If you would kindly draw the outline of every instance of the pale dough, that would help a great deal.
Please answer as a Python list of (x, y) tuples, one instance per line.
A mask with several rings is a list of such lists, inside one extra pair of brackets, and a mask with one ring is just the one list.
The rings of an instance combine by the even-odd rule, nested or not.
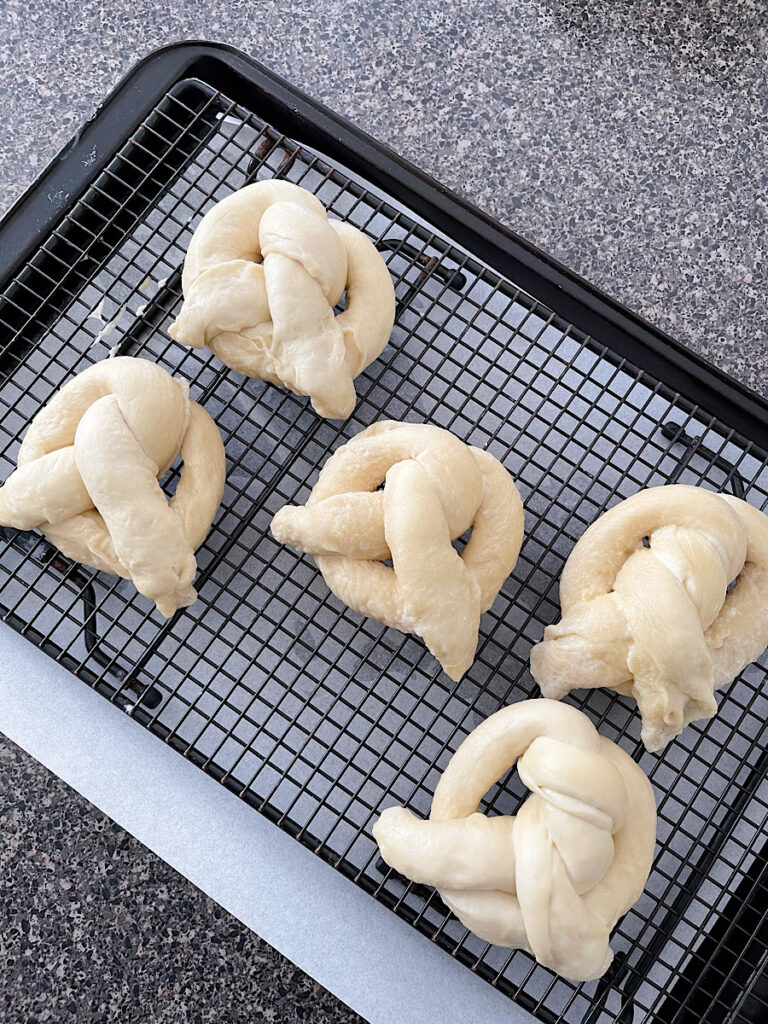
[[(465, 739), (449, 762), (436, 787), (428, 822), (420, 820), (403, 807), (386, 808), (372, 830), (385, 862), (412, 881), (437, 887), (444, 902), (472, 932), (488, 943), (532, 951), (538, 962), (575, 982), (601, 977), (613, 960), (608, 938), (616, 922), (640, 896), (651, 868), (656, 834), (656, 812), (653, 791), (643, 771), (617, 745), (599, 736), (587, 717), (574, 708), (548, 699), (522, 701), (494, 713)], [(531, 793), (516, 816), (486, 816), (476, 811), (484, 793), (518, 761), (519, 776)]]
[[(76, 561), (128, 579), (168, 617), (197, 598), (192, 582), (197, 570), (194, 553), (206, 537), (224, 491), (225, 455), (219, 431), (209, 415), (189, 397), (189, 386), (150, 361), (118, 356), (95, 364), (71, 379), (34, 417), (18, 452), (18, 467), (0, 489), (0, 524), (23, 530), (40, 529), (62, 553)], [(185, 463), (173, 498), (168, 503), (158, 482), (179, 454)]]
[(577, 543), (565, 564), (560, 583), (562, 621), (545, 629), (544, 640), (531, 651), (531, 671), (545, 696), (559, 698), (573, 688), (608, 686), (636, 699), (642, 718), (642, 738), (648, 750), (659, 750), (691, 721), (712, 716), (716, 711), (715, 690), (731, 681), (750, 662), (758, 658), (768, 644), (768, 517), (741, 499), (686, 485), (668, 485), (643, 490), (617, 505), (591, 525)]
[[(209, 346), (223, 362), (247, 376), (278, 383), (301, 395), (308, 395), (318, 414), (331, 418), (347, 418), (357, 402), (353, 379), (380, 354), (389, 339), (395, 316), (395, 292), (388, 269), (372, 242), (353, 225), (328, 219), (324, 205), (310, 192), (284, 180), (269, 180), (248, 185), (217, 203), (203, 218), (193, 234), (185, 261), (182, 280), (185, 302), (169, 333), (177, 341), (195, 347)], [(346, 291), (345, 311), (335, 317), (334, 308)]]
[[(276, 540), (313, 555), (331, 591), (349, 606), (398, 630), (419, 635), (450, 677), (458, 681), (474, 659), (481, 613), (489, 608), (517, 560), (523, 533), (523, 505), (508, 471), (489, 453), (466, 445), (448, 431), (429, 425), (384, 421), (371, 426), (340, 448), (325, 465), (305, 507), (284, 506), (274, 517), (271, 528)], [(460, 557), (451, 543), (471, 527), (471, 535)], [(391, 557), (393, 568), (382, 563)]]

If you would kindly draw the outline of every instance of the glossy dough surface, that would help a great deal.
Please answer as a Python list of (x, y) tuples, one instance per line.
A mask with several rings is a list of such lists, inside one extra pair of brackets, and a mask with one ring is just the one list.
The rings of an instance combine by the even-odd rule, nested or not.
[[(320, 416), (346, 419), (356, 406), (354, 378), (380, 354), (389, 339), (395, 317), (395, 292), (388, 269), (372, 242), (354, 226), (328, 218), (323, 204), (309, 192), (287, 181), (271, 180), (248, 185), (217, 203), (203, 218), (193, 234), (185, 261), (182, 280), (184, 304), (169, 333), (177, 341), (195, 347), (209, 346), (224, 363), (247, 376), (283, 385), (299, 395), (308, 395)], [(336, 317), (333, 309), (346, 291), (346, 309)]]
[[(382, 421), (365, 430), (336, 451), (323, 468), (305, 506), (286, 506), (274, 516), (271, 529), (276, 540), (313, 555), (330, 589), (348, 606), (403, 632), (419, 634), (451, 678), (458, 680), (473, 662), (481, 613), (490, 607), (518, 558), (523, 532), (523, 508), (517, 488), (507, 470), (489, 453), (466, 445), (448, 431), (429, 425)], [(451, 544), (471, 527), (471, 535), (460, 556)]]
[[(436, 786), (429, 821), (422, 821), (400, 806), (385, 809), (372, 831), (386, 863), (413, 881), (437, 887), (444, 901), (470, 931), (489, 943), (531, 951), (541, 964), (576, 982), (599, 978), (612, 962), (609, 935), (617, 920), (640, 896), (650, 871), (656, 835), (656, 811), (652, 789), (644, 773), (621, 748), (599, 736), (587, 717), (574, 708), (549, 699), (523, 701), (498, 711), (470, 733), (452, 757)], [(516, 816), (487, 817), (476, 810), (484, 793), (517, 762), (519, 776), (531, 793)]]
[[(65, 385), (34, 417), (18, 452), (18, 467), (0, 489), (0, 524), (23, 530), (40, 529), (61, 552), (76, 561), (128, 579), (168, 617), (197, 598), (192, 582), (197, 570), (194, 553), (206, 537), (223, 494), (226, 460), (219, 431), (209, 414), (189, 398), (189, 386), (149, 361), (120, 356), (91, 366)], [(168, 502), (158, 482), (180, 453), (184, 463), (174, 497)]]
[(559, 698), (573, 688), (608, 686), (636, 699), (642, 718), (642, 738), (648, 750), (659, 750), (691, 721), (712, 716), (716, 711), (715, 690), (729, 682), (768, 646), (768, 517), (742, 500), (688, 485), (668, 485), (640, 491), (601, 516), (580, 538), (567, 560), (560, 582), (562, 621), (546, 628), (543, 641), (531, 653), (531, 671), (545, 696)]

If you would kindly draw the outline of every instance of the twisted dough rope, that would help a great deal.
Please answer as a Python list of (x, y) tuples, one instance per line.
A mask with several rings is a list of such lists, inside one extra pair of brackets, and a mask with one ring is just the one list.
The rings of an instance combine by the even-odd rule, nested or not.
[[(270, 528), (276, 540), (313, 555), (330, 590), (348, 606), (403, 632), (419, 634), (450, 677), (458, 681), (474, 659), (481, 613), (489, 608), (517, 560), (523, 533), (523, 507), (516, 486), (500, 462), (487, 452), (466, 445), (449, 432), (435, 426), (384, 421), (371, 426), (341, 447), (325, 464), (305, 507), (284, 506), (274, 517)], [(450, 543), (472, 526), (471, 535), (460, 557)], [(393, 569), (382, 563), (391, 557)], [(383, 492), (376, 489), (386, 480)]]
[[(386, 863), (413, 881), (437, 887), (444, 902), (471, 931), (487, 942), (531, 951), (539, 963), (574, 981), (588, 981), (603, 975), (613, 958), (608, 939), (615, 923), (640, 896), (651, 868), (656, 831), (654, 794), (644, 773), (622, 749), (599, 735), (587, 717), (571, 706), (540, 698), (516, 703), (493, 714), (466, 738), (451, 759), (437, 784), (428, 821), (421, 821), (401, 806), (385, 809), (372, 831)], [(485, 792), (512, 767), (519, 757), (518, 773), (531, 794), (515, 816), (488, 817), (476, 811)]]
[[(0, 489), (0, 524), (23, 530), (38, 528), (62, 553), (76, 561), (128, 579), (168, 617), (197, 598), (192, 583), (197, 570), (194, 553), (206, 537), (224, 490), (225, 455), (218, 429), (206, 411), (189, 399), (187, 382), (175, 379), (153, 362), (119, 356), (91, 366), (65, 385), (35, 416), (20, 447), (16, 469)], [(184, 465), (173, 499), (168, 503), (158, 483), (180, 452)]]
[[(274, 180), (251, 184), (220, 201), (203, 218), (192, 236), (181, 277), (185, 302), (169, 333), (176, 341), (198, 348), (207, 344), (224, 363), (247, 376), (283, 385), (300, 395), (308, 395), (320, 416), (345, 419), (353, 411), (356, 400), (354, 380), (385, 348), (395, 320), (395, 293), (388, 269), (372, 242), (353, 225), (328, 220), (323, 204), (309, 192), (289, 182)], [(346, 310), (335, 318), (334, 307), (346, 290)]]
[(559, 698), (573, 688), (607, 686), (636, 699), (642, 718), (642, 738), (648, 751), (660, 749), (691, 721), (712, 716), (717, 710), (714, 691), (732, 680), (750, 661), (756, 660), (768, 644), (768, 516), (739, 499), (687, 485), (669, 485), (643, 490), (611, 509), (585, 531), (568, 558), (560, 580), (561, 622), (546, 628), (543, 641), (531, 651), (531, 671), (545, 696)]

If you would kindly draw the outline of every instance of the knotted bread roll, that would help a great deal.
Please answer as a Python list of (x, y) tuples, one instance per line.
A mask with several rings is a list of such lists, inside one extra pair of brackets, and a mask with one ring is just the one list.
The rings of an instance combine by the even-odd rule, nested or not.
[(543, 641), (531, 651), (531, 671), (545, 696), (559, 698), (573, 688), (608, 686), (636, 699), (642, 718), (642, 739), (649, 751), (660, 749), (690, 722), (716, 713), (715, 690), (729, 682), (768, 646), (768, 517), (741, 499), (686, 485), (667, 485), (641, 491), (607, 512), (588, 528), (569, 556), (560, 579), (561, 622), (546, 628)]
[[(206, 411), (189, 399), (188, 383), (174, 378), (156, 364), (135, 358), (117, 357), (92, 365), (64, 386), (34, 417), (18, 452), (18, 467), (0, 489), (0, 524), (23, 530), (38, 528), (62, 553), (76, 561), (128, 579), (168, 617), (197, 598), (192, 584), (197, 568), (194, 553), (206, 537), (223, 494), (226, 456), (218, 429)], [(168, 503), (158, 482), (181, 452), (184, 465), (174, 496)]]
[[(481, 613), (489, 608), (517, 560), (523, 533), (523, 508), (515, 483), (500, 462), (487, 452), (466, 445), (448, 431), (429, 425), (384, 421), (367, 428), (335, 452), (323, 468), (305, 507), (284, 506), (273, 518), (271, 530), (276, 540), (313, 555), (328, 586), (347, 605), (398, 630), (419, 635), (450, 677), (458, 681), (474, 659)], [(460, 557), (451, 543), (471, 527), (472, 533)], [(391, 557), (393, 568), (382, 563)]]
[[(198, 348), (207, 345), (224, 363), (247, 376), (278, 383), (301, 395), (308, 395), (320, 416), (346, 419), (356, 406), (354, 378), (381, 353), (390, 335), (395, 317), (395, 292), (386, 264), (370, 240), (353, 225), (328, 220), (323, 204), (309, 192), (284, 180), (271, 180), (248, 185), (217, 203), (203, 218), (193, 234), (185, 260), (182, 281), (185, 303), (169, 334), (177, 341)], [(346, 289), (346, 310), (334, 317), (334, 307)]]
[[(636, 763), (615, 744), (599, 736), (587, 717), (574, 708), (548, 699), (521, 701), (493, 714), (467, 737), (450, 760), (437, 785), (428, 821), (421, 821), (401, 806), (385, 809), (372, 831), (386, 863), (413, 881), (437, 887), (443, 900), (469, 930), (489, 943), (531, 951), (539, 963), (574, 981), (588, 981), (603, 975), (613, 958), (608, 939), (616, 922), (640, 896), (651, 868), (656, 832), (656, 811), (651, 784)], [(518, 774), (531, 793), (516, 815), (487, 817), (476, 810), (485, 792), (512, 767), (519, 757)]]

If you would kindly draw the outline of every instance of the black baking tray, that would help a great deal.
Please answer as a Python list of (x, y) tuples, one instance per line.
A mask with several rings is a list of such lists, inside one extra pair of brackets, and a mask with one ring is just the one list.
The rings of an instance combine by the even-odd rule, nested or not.
[[(400, 801), (425, 814), (440, 769), (468, 730), (501, 705), (537, 693), (527, 669), (528, 650), (557, 614), (557, 577), (576, 538), (602, 510), (643, 486), (679, 479), (744, 495), (760, 508), (768, 507), (767, 403), (341, 119), (230, 46), (192, 42), (161, 49), (137, 65), (0, 223), (0, 479), (8, 475), (29, 419), (63, 381), (112, 350), (151, 358), (184, 377), (221, 426), (228, 449), (228, 483), (222, 508), (199, 555), (199, 603), (165, 624), (128, 584), (71, 564), (37, 536), (4, 530), (0, 538), (0, 611), (4, 619), (110, 700), (543, 1021), (762, 1021), (766, 1020), (766, 787), (764, 659), (725, 691), (718, 718), (692, 727), (660, 756), (644, 753), (632, 703), (601, 690), (568, 698), (637, 759), (653, 782), (659, 804), (659, 846), (646, 893), (615, 929), (615, 965), (603, 981), (577, 986), (556, 978), (524, 953), (491, 948), (465, 932), (431, 891), (404, 882), (379, 862), (370, 829), (382, 807)], [(517, 478), (526, 506), (526, 540), (518, 565), (482, 625), (477, 661), (460, 685), (450, 684), (415, 641), (361, 618), (334, 601), (310, 562), (274, 545), (267, 530), (272, 513), (286, 501), (302, 501), (328, 453), (367, 424), (384, 417), (434, 421), (500, 457)], [(169, 341), (166, 331), (180, 302), (179, 270), (192, 228), (212, 202), (249, 181), (278, 175), (315, 190), (334, 215), (354, 222), (378, 244), (395, 279), (399, 309), (391, 346), (358, 380), (359, 406), (346, 424), (320, 422), (303, 400), (229, 372), (208, 353), (189, 352)], [(488, 810), (511, 813), (524, 793), (514, 776), (489, 793)]]

